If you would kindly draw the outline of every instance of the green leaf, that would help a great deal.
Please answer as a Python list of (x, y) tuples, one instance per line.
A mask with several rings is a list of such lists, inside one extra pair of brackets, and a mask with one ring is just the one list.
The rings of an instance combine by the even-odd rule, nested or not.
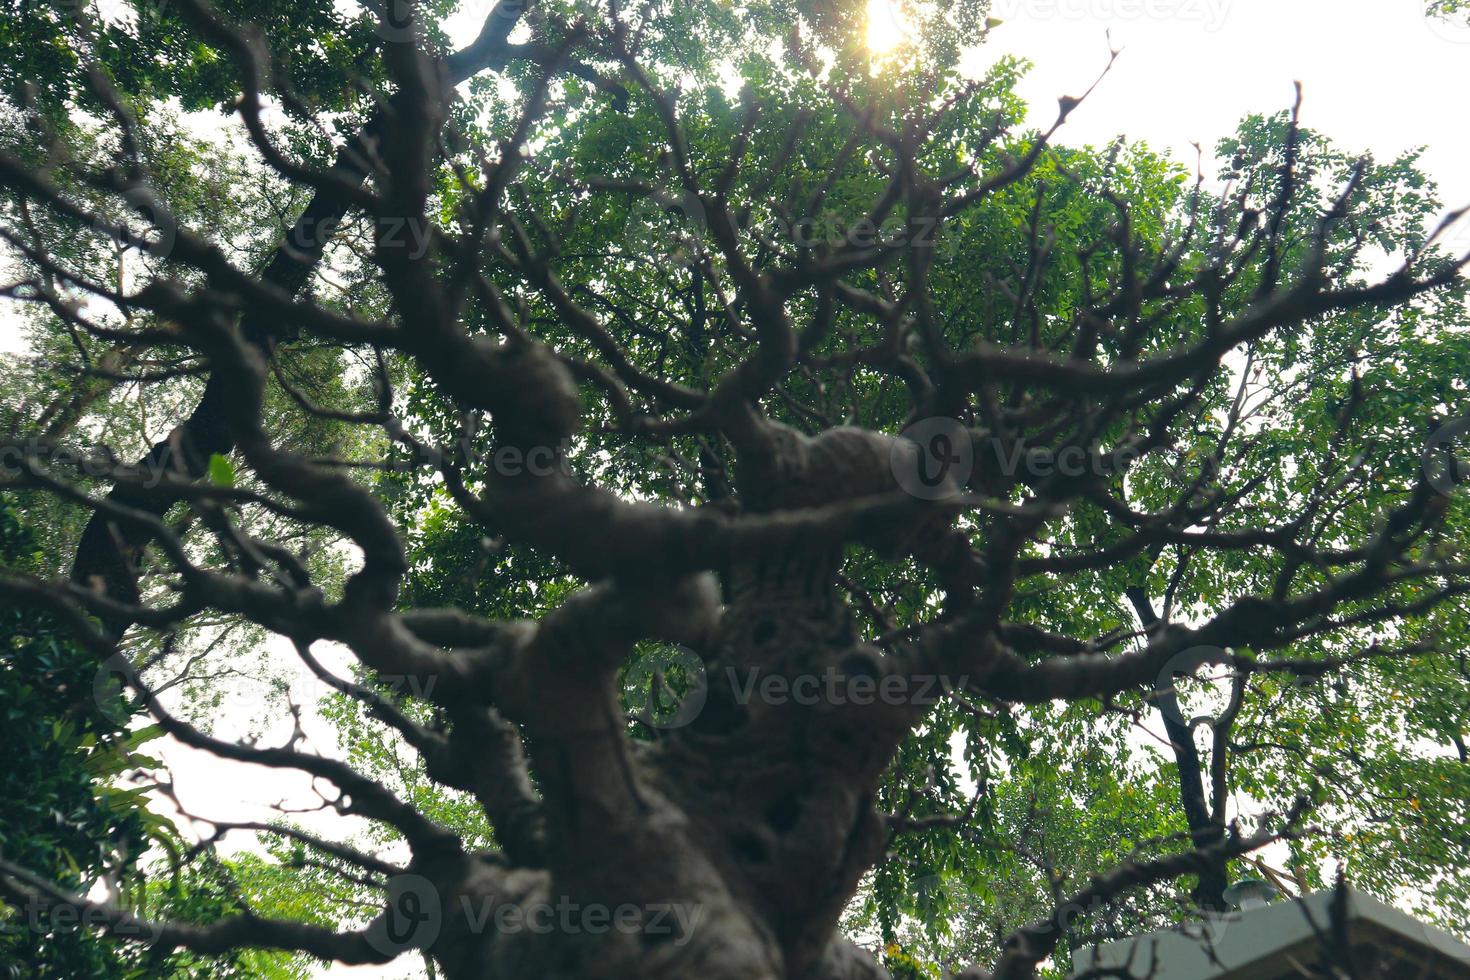
[(216, 485), (227, 487), (233, 487), (235, 482), (235, 471), (232, 463), (224, 456), (220, 454), (213, 454), (210, 459), (208, 469), (209, 480)]

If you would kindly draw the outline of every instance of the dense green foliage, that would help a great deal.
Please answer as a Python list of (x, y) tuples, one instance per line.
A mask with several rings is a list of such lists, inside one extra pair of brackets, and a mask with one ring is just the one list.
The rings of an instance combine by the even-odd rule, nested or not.
[[(3, 667), (0, 671), (0, 703), (3, 707), (7, 763), (0, 771), (0, 852), (73, 889), (84, 888), (99, 879), (129, 871), (146, 844), (144, 814), (132, 792), (96, 784), (119, 770), (129, 751), (127, 732), (101, 708), (91, 693), (97, 664), (85, 651), (76, 649), (51, 618), (8, 601), (0, 607)], [(42, 930), (12, 920), (0, 934), (0, 962), (16, 975), (107, 976), (112, 950), (85, 931)], [(8, 502), (0, 502), (0, 554), (8, 567), (35, 566), (35, 542)]]
[[(184, 844), (169, 821), (151, 811), (145, 772), (161, 765), (140, 749), (159, 734), (155, 728), (127, 728), (133, 712), (88, 652), (77, 648), (64, 629), (43, 612), (8, 601), (0, 603), (0, 695), (7, 760), (0, 770), (0, 853), (74, 892), (85, 893), (100, 883), (124, 895), (140, 915), (167, 916), (181, 921), (210, 922), (239, 908), (237, 884), (229, 867), (214, 859), (178, 867)], [(273, 957), (249, 952), (208, 960), (186, 952), (152, 951), (141, 945), (118, 945), (99, 936), (94, 919), (50, 920), (35, 909), (7, 907), (0, 901), (0, 976), (40, 980), (65, 977), (130, 980), (162, 976), (206, 980), (269, 976), (284, 979)], [(34, 536), (19, 519), (12, 501), (0, 499), (0, 555), (9, 568), (32, 568), (39, 564)]]
[[(941, 705), (900, 754), (881, 805), (919, 817), (971, 812), (969, 827), (900, 837), (850, 924), (857, 934), (907, 944), (933, 963), (982, 961), (1013, 928), (1051, 907), (1051, 874), (1076, 882), (1138, 854), (1162, 853), (1186, 829), (1168, 745), (1139, 725), (1153, 710), (1144, 698), (1026, 709), (958, 703)], [(1409, 893), (1422, 913), (1463, 932), (1470, 867), (1470, 771), (1448, 750), (1463, 737), (1470, 678), (1437, 655), (1358, 663), (1331, 686), (1292, 686), (1257, 678), (1226, 767), (1229, 797), (1240, 816), (1305, 795), (1319, 803), (1328, 834), (1269, 858), (1291, 887), (1320, 888), (1338, 866), (1356, 884), (1392, 901)], [(1470, 411), (1463, 293), (1451, 291), (1413, 308), (1321, 319), (1251, 348), (1246, 366), (1254, 440), (1230, 469), (1228, 488), (1248, 501), (1242, 527), (1288, 521), (1313, 488), (1356, 469), (1381, 474), (1380, 492), (1355, 499), (1332, 523), (1364, 527), (1414, 479), (1428, 423)], [(1089, 288), (1103, 289), (1112, 260), (1085, 252), (1118, 218), (1103, 189), (1127, 203), (1134, 230), (1161, 243), (1193, 236), (1199, 260), (1223, 225), (1267, 208), (1286, 148), (1289, 119), (1281, 114), (1251, 117), (1215, 149), (1222, 170), (1199, 190), (1182, 167), (1138, 145), (1056, 150), (1043, 156), (1032, 175), (946, 229), (931, 274), (953, 346), (1011, 330), (1012, 305), (997, 298), (1027, 260), (1029, 226), (1044, 226), (1053, 265), (1039, 287), (1042, 330), (1067, 324)], [(561, 275), (591, 297), (644, 299), (647, 318), (627, 321), (629, 347), (664, 376), (700, 388), (732, 364), (720, 352), (724, 323), (690, 256), (704, 229), (686, 205), (661, 212), (569, 197), (548, 179), (539, 211), (560, 223)], [(409, 604), (454, 604), (495, 615), (549, 609), (577, 583), (569, 576), (456, 522), (436, 482), (394, 480), (390, 495), (402, 519), (416, 528)], [(1277, 558), (1163, 553), (1056, 580), (1014, 598), (1015, 618), (1048, 623), (1067, 634), (1102, 636), (1138, 625), (1122, 592), (1142, 583), (1188, 617), (1207, 613), (1220, 598), (1269, 587)], [(1412, 154), (1385, 163), (1369, 162), (1333, 248), (1332, 276), (1344, 284), (1366, 282), (1373, 263), (1420, 248), (1440, 203)], [(638, 151), (656, 142), (657, 114), (638, 103), (627, 113), (591, 107), (565, 120), (548, 154), (610, 179), (660, 181), (663, 162)], [(710, 501), (721, 487), (674, 464), (675, 454), (708, 462), (710, 450), (692, 438), (656, 453), (594, 432), (572, 457), (601, 481), (633, 496)], [(1223, 409), (1239, 396), (1240, 376), (1215, 378), (1192, 439), (1129, 479), (1130, 502), (1141, 511), (1165, 506), (1192, 470), (1212, 465)], [(788, 385), (793, 409), (774, 414), (799, 429), (813, 424), (807, 410), (891, 431), (902, 429), (905, 398), (859, 371), (839, 390), (797, 377)], [(934, 607), (941, 590), (913, 567), (894, 569), (857, 551), (845, 572), (890, 620), (865, 624), (874, 638)], [(761, 154), (777, 154), (797, 108), (815, 96), (810, 81), (754, 56), (744, 66), (745, 85), (769, 111), (751, 139)], [(1188, 884), (1136, 896), (1124, 907), (1079, 916), (1070, 945), (1134, 933), (1189, 916)], [(1315, 133), (1304, 133), (1300, 151), (1308, 179), (1289, 236), (1300, 243), (1359, 160)], [(722, 160), (740, 124), (739, 107), (712, 85), (688, 105), (694, 159)], [(954, 125), (956, 147), (970, 144), (995, 114), (1021, 114), (1011, 90), (1020, 67), (1002, 62)], [(880, 177), (855, 159), (829, 191), (814, 234), (835, 236), (858, 215)], [(838, 116), (817, 118), (803, 130), (797, 157), (819, 181), (841, 153), (852, 123)], [(1081, 549), (1123, 532), (1101, 511), (1080, 507), (1054, 547)], [(409, 383), (416, 417), (447, 443), (458, 419), (429, 387)], [(1369, 626), (1291, 651), (1304, 658), (1343, 655), (1382, 636)], [(1451, 638), (1459, 631), (1457, 610), (1414, 631)], [(799, 199), (801, 170), (782, 173), (774, 198)], [(863, 84), (893, 87), (894, 111), (918, 93), (881, 76)], [(1349, 400), (1369, 406), (1345, 432), (1335, 421)], [(837, 329), (832, 349), (879, 338)], [(1244, 302), (1257, 281), (1249, 271), (1233, 287)], [(1212, 685), (1187, 690), (1194, 703), (1208, 707)], [(628, 692), (630, 710), (649, 703), (647, 688)], [(1176, 313), (1180, 331), (1199, 330), (1187, 308)], [(691, 327), (678, 333), (660, 329), (670, 319)], [(1262, 874), (1240, 862), (1237, 876)]]
[[(1021, 707), (948, 699), (903, 746), (877, 804), (917, 819), (964, 812), (967, 824), (899, 836), (867, 881), (847, 924), (856, 937), (885, 951), (894, 977), (935, 977), (937, 965), (991, 958), (1008, 932), (1051, 907), (1054, 879), (1082, 880), (1132, 856), (1165, 853), (1186, 830), (1173, 755), (1158, 737), (1153, 704), (1140, 692), (1112, 700)], [(1322, 832), (1265, 859), (1300, 888), (1318, 888), (1338, 867), (1355, 885), (1470, 933), (1470, 671), (1463, 660), (1425, 654), (1356, 660), (1327, 685), (1254, 677), (1223, 767), (1233, 817), (1311, 797)], [(1155, 511), (1207, 470), (1239, 508), (1222, 531), (1288, 523), (1316, 488), (1360, 471), (1374, 474), (1374, 484), (1319, 520), (1321, 541), (1350, 543), (1413, 482), (1430, 422), (1470, 413), (1470, 349), (1461, 290), (1447, 290), (1403, 308), (1317, 318), (1251, 346), (1234, 370), (1209, 379), (1188, 439), (1140, 466), (1125, 483), (1130, 507)], [(973, 84), (922, 161), (937, 172), (976, 155), (997, 165), (1036, 137), (1014, 88), (1025, 66), (1004, 59), (968, 84), (952, 68), (963, 39), (983, 36), (984, 5), (938, 5), (924, 51), (894, 70), (876, 73), (852, 38), (856, 6), (796, 3), (690, 6), (650, 45), (664, 74), (688, 78), (680, 103), (694, 161), (714, 174), (730, 156), (751, 102), (765, 108), (748, 141), (751, 159), (796, 161), (773, 175), (749, 168), (729, 196), (751, 209), (752, 238), (782, 219), (767, 202), (800, 200), (835, 172), (812, 223), (813, 247), (846, 231), (884, 184), (881, 159), (849, 154), (857, 123), (822, 95), (833, 76), (891, 121), (922, 110), (935, 93)], [(1220, 171), (1198, 185), (1180, 165), (1137, 143), (1049, 149), (1030, 174), (944, 229), (929, 276), (946, 339), (958, 349), (981, 339), (1057, 338), (1123, 259), (1104, 247), (1125, 204), (1132, 232), (1159, 247), (1182, 242), (1180, 268), (1202, 265), (1218, 237), (1268, 208), (1291, 136), (1285, 113), (1251, 116), (1215, 149)], [(315, 921), (355, 921), (364, 892), (304, 848), (272, 845), (269, 856), (142, 880), (138, 863), (150, 839), (174, 839), (121, 775), (154, 762), (131, 754), (148, 735), (118, 727), (90, 697), (95, 664), (42, 615), (2, 606), (0, 696), (11, 754), (0, 776), (0, 852), (75, 890), (121, 874), (146, 906), (205, 922), (236, 906), (242, 888), (256, 907)], [(655, 104), (636, 92), (624, 102), (569, 78), (520, 191), (556, 232), (557, 274), (589, 308), (616, 314), (620, 341), (638, 368), (701, 391), (739, 360), (724, 304), (699, 266), (700, 216), (677, 204)], [(242, 161), (234, 144), (191, 134), (203, 116), (235, 95), (234, 70), (192, 39), (170, 5), (136, 4), (137, 18), (83, 30), (60, 15), (11, 0), (0, 20), (0, 91), (17, 106), (28, 100), (67, 132), (78, 153), (111, 153), (80, 79), (77, 45), (88, 45), (150, 126), (147, 153), (175, 210), (246, 260), (258, 260), (301, 204), (301, 195)], [(458, 519), (437, 476), (394, 466), (362, 473), (410, 536), (405, 606), (452, 606), (501, 618), (542, 614), (582, 583), (567, 569)], [(1226, 598), (1269, 590), (1282, 557), (1162, 549), (1028, 586), (1009, 600), (1012, 617), (1080, 637), (1138, 629), (1124, 590), (1139, 585), (1185, 620), (1204, 618)], [(57, 367), (75, 344), (100, 359), (109, 347), (42, 316), (30, 323), (32, 351), (0, 385), (9, 428), (96, 387), (56, 417), (131, 456), (197, 399), (199, 379), (190, 373), (150, 386), (76, 377)], [(260, 23), (301, 103), (351, 131), (381, 75), (379, 35), (330, 3), (220, 4), (220, 10)], [(569, 454), (575, 468), (627, 497), (712, 503), (729, 496), (734, 475), (728, 447), (680, 434), (654, 446), (615, 432), (613, 408), (587, 383), (588, 429)], [(1417, 250), (1440, 203), (1414, 155), (1367, 163), (1329, 248), (1329, 276), (1341, 286), (1368, 282), (1373, 263)], [(333, 695), (315, 707), (334, 726), (346, 759), (476, 845), (494, 838), (474, 801), (434, 783), (360, 703)], [(14, 929), (0, 934), (0, 962), (76, 976), (222, 976), (306, 969), (276, 958), (216, 964), (117, 956), (86, 935)], [(906, 393), (880, 372), (852, 369), (840, 380), (795, 373), (770, 414), (801, 430), (839, 418), (896, 434), (906, 422)], [(886, 564), (855, 547), (842, 568), (851, 594), (871, 613), (860, 627), (874, 641), (937, 608), (943, 585), (917, 568)], [(294, 342), (280, 350), (282, 377), (315, 402), (350, 411), (375, 397), (361, 356), (324, 343)], [(1062, 974), (1080, 945), (1177, 921), (1192, 914), (1188, 882), (1155, 886), (1105, 910), (1085, 910), (1051, 968)], [(0, 508), (0, 566), (57, 574), (85, 513), (25, 496), (47, 552), (11, 510)], [(1299, 149), (1306, 180), (1284, 234), (1299, 250), (1358, 160), (1319, 134), (1303, 133)], [(1452, 603), (1390, 635), (1376, 622), (1305, 642), (1277, 656), (1323, 660), (1373, 645), (1465, 636), (1469, 609)], [(293, 393), (278, 385), (269, 411), (283, 446), (404, 462), (403, 450), (293, 411)], [(168, 637), (138, 630), (136, 658), (158, 652), (163, 669), (187, 669), (188, 651), (237, 642), (236, 669), (262, 672), (247, 644), (261, 634), (225, 618)], [(516, 99), (491, 82), (469, 85), (455, 119), (465, 144), (486, 147), (513, 130), (530, 75), (516, 76)], [(451, 445), (463, 422), (456, 407), (409, 362), (391, 363), (406, 422), (432, 440)], [(354, 244), (368, 233), (347, 227), (322, 301), (356, 311), (384, 311), (388, 301)], [(746, 28), (773, 34), (794, 11), (809, 18), (833, 61), (813, 77), (795, 54), (731, 40)], [(1048, 545), (1063, 555), (1124, 536), (1103, 507), (1079, 504)], [(533, 295), (520, 312), (546, 342), (592, 360), (597, 352)], [(669, 207), (568, 189), (568, 174), (669, 187)], [(346, 561), (326, 537), (282, 531), (332, 590)], [(818, 357), (880, 342), (873, 324), (843, 310)], [(1205, 330), (1200, 308), (1184, 305), (1148, 343), (1165, 351)], [(122, 256), (81, 239), (69, 257), (106, 275), (136, 275)], [(1246, 451), (1222, 460), (1226, 409), (1250, 402)], [(294, 110), (281, 126), (295, 151), (322, 160), (327, 145)], [(444, 167), (435, 204), (448, 223), (458, 212), (462, 190)], [(1245, 306), (1263, 271), (1255, 266), (1225, 288), (1234, 307)], [(195, 688), (201, 716), (231, 703), (206, 677)], [(1189, 704), (1218, 711), (1219, 686), (1188, 685)], [(873, 271), (863, 285), (880, 293), (912, 270)], [(1463, 535), (1470, 512), (1462, 495), (1451, 504), (1450, 530)], [(404, 709), (426, 725), (439, 721), (427, 705), (402, 697)], [(1029, 281), (1038, 240), (1045, 240), (1047, 276)], [(495, 284), (514, 296), (517, 276), (498, 268)]]

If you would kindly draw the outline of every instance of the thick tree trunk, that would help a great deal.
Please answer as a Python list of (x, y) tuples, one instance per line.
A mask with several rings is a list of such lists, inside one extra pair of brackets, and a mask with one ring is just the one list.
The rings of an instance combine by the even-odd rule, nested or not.
[[(861, 876), (881, 854), (885, 836), (870, 796), (898, 734), (874, 726), (865, 732), (842, 717), (841, 705), (761, 704), (724, 731), (732, 716), (709, 708), (709, 719), (638, 750), (627, 774), (615, 774), (638, 818), (625, 822), (600, 813), (565, 813), (558, 822), (578, 824), (570, 833), (559, 833), (550, 868), (531, 871), (493, 866), (477, 871), (455, 870), (442, 886), (444, 930), (437, 952), (450, 978), (625, 978), (850, 978), (883, 976), (867, 954), (852, 949), (837, 934), (837, 921)], [(796, 656), (809, 664), (847, 660), (849, 667), (872, 668), (860, 647), (815, 641)], [(736, 617), (730, 629), (759, 634), (765, 621)], [(717, 682), (710, 696), (734, 700), (741, 692)], [(752, 714), (760, 719), (760, 737), (749, 739)], [(809, 675), (793, 663), (784, 680)]]
[[(480, 980), (579, 978), (754, 980), (761, 978), (877, 978), (885, 975), (869, 956), (837, 935), (837, 920), (863, 872), (879, 857), (883, 843), (882, 824), (862, 786), (882, 764), (849, 732), (823, 735), (824, 712), (813, 712), (808, 723), (792, 722), (807, 751), (788, 760), (774, 750), (749, 749), (739, 758), (720, 754), (721, 736), (694, 732), (676, 747), (654, 746), (629, 774), (628, 792), (642, 808), (642, 820), (587, 838), (587, 845), (559, 848), (551, 868), (530, 870), (487, 864), (453, 867), (435, 876), (433, 897), (407, 903), (399, 929), (409, 925), (418, 910), (438, 904), (441, 917), (432, 949), (447, 977)], [(831, 765), (834, 754), (847, 764)]]
[[(702, 653), (708, 700), (694, 722), (599, 763), (589, 778), (587, 756), (603, 751), (608, 732), (593, 718), (569, 735), (566, 720), (528, 727), (546, 802), (550, 847), (547, 868), (528, 870), (490, 864), (450, 868), (435, 881), (444, 921), (433, 950), (450, 978), (588, 978), (748, 980), (854, 980), (887, 976), (871, 957), (838, 934), (838, 922), (862, 875), (880, 858), (887, 838), (873, 802), (879, 779), (904, 735), (926, 707), (907, 684), (882, 687), (902, 669), (860, 639), (834, 587), (840, 550), (795, 546), (779, 560), (728, 568), (723, 612)], [(760, 481), (753, 498), (784, 506), (817, 493), (829, 500), (875, 492), (889, 486), (887, 444), (848, 432), (808, 441), (783, 431), (766, 433), (775, 443), (765, 464), (748, 467), (746, 479)], [(622, 722), (609, 691), (603, 702), (609, 724)]]

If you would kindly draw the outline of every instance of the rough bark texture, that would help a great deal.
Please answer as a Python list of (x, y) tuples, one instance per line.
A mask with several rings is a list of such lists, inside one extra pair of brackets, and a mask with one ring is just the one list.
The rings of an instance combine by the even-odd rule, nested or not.
[[(180, 227), (168, 262), (198, 274), (186, 282), (161, 272), (134, 292), (95, 283), (16, 235), (8, 239), (46, 278), (170, 325), (124, 339), (207, 358), (211, 373), (201, 404), (141, 467), (165, 472), (153, 486), (118, 467), (113, 494), (91, 498), (29, 455), (18, 483), (93, 509), (70, 582), (0, 577), (0, 590), (50, 606), (108, 663), (130, 625), (167, 633), (207, 610), (287, 637), (314, 671), (313, 643), (338, 643), (378, 675), (410, 678), (434, 711), (429, 722), (350, 680), (328, 680), (401, 738), (436, 782), (472, 796), (495, 832), (497, 850), (478, 853), (388, 787), (332, 757), (213, 738), (168, 713), (144, 676), (122, 669), (152, 718), (178, 741), (228, 759), (304, 771), (339, 792), (332, 805), (392, 829), (411, 855), (402, 866), (327, 840), (311, 844), (383, 893), (382, 912), (355, 932), (243, 914), (207, 925), (149, 923), (159, 945), (212, 952), (256, 945), (347, 962), (378, 962), (423, 949), (451, 979), (842, 980), (883, 976), (873, 957), (838, 934), (838, 920), (864, 874), (883, 859), (902, 820), (874, 803), (897, 749), (950, 688), (980, 702), (1029, 704), (1150, 692), (1181, 652), (1204, 645), (1266, 653), (1335, 629), (1343, 608), (1378, 623), (1403, 617), (1392, 590), (1425, 583), (1417, 612), (1467, 591), (1466, 569), (1430, 547), (1447, 508), (1439, 488), (1417, 478), (1382, 522), (1345, 547), (1324, 548), (1311, 524), (1335, 508), (1328, 491), (1303, 498), (1301, 520), (1278, 531), (1216, 525), (1239, 501), (1211, 482), (1239, 460), (1236, 407), (1206, 402), (1205, 387), (1233, 350), (1334, 312), (1391, 306), (1458, 281), (1458, 266), (1415, 257), (1377, 286), (1341, 286), (1323, 272), (1327, 238), (1345, 217), (1351, 186), (1327, 212), (1283, 231), (1296, 194), (1294, 127), (1271, 212), (1255, 222), (1228, 213), (1175, 248), (1139, 239), (1122, 200), (1104, 246), (1117, 252), (1113, 281), (1064, 324), (1035, 306), (1050, 247), (1039, 201), (1020, 247), (1013, 317), (956, 345), (929, 278), (936, 255), (917, 238), (780, 249), (750, 238), (750, 209), (792, 210), (770, 192), (801, 130), (774, 159), (744, 160), (761, 108), (749, 106), (729, 161), (698, 167), (678, 107), (639, 59), (638, 35), (614, 8), (604, 24), (538, 18), (533, 43), (507, 41), (521, 6), (496, 7), (475, 45), (446, 59), (402, 38), (383, 47), (393, 95), (328, 173), (286, 160), (260, 121), (268, 53), (198, 0), (179, 0), (201, 37), (235, 62), (245, 92), (238, 107), (266, 161), (317, 195), (271, 263), (257, 274), (237, 269), (219, 247)], [(695, 386), (663, 375), (632, 312), (584, 303), (600, 283), (564, 284), (557, 235), (516, 193), (556, 80), (571, 71), (621, 100), (615, 73), (662, 123), (661, 176), (703, 215), (691, 321), (666, 328), (730, 352), (730, 365)], [(393, 513), (344, 459), (316, 459), (284, 448), (264, 408), (280, 341), (295, 335), (415, 369), (461, 420), (473, 452), (549, 458), (550, 467), (488, 470), (405, 421), (384, 368), (375, 409), (347, 413), (297, 398), (305, 414), (373, 430), (441, 486), (462, 520), (556, 565), (577, 587), (537, 617), (492, 619), (453, 608), (408, 608), (401, 593), (411, 562)], [(1063, 635), (1018, 613), (1019, 590), (1165, 548), (1280, 554), (1278, 579), (1189, 628), (1148, 611), (1141, 641)], [(866, 220), (944, 223), (1026, 177), (1077, 100), (1065, 99), (1055, 126), (990, 153), (1002, 131), (982, 131), (958, 172), (932, 172), (925, 160), (953, 160), (944, 117), (968, 96), (913, 109), (898, 130), (833, 91), (829, 108), (852, 126), (832, 174), (863, 158), (884, 178)], [(1211, 803), (1188, 727), (1169, 721), (1194, 848), (1092, 878), (1067, 900), (1081, 907), (1184, 874), (1198, 875), (1201, 902), (1217, 905), (1227, 860), (1297, 826), (1244, 838), (1223, 823), (1227, 718), (1215, 726)], [(662, 448), (698, 436), (705, 499), (681, 504), (630, 499), (574, 476), (568, 457), (595, 400), (603, 429)], [(516, 60), (524, 95), (512, 134), (476, 159), (463, 152), (453, 221), (436, 224), (453, 84)], [(641, 641), (683, 645), (699, 659), (705, 702), (691, 723), (638, 738), (619, 701), (619, 672)], [(329, 218), (351, 213), (375, 223), (371, 267), (392, 307), (376, 321), (297, 297), (321, 257)], [(1212, 466), (1156, 512), (1136, 511), (1123, 479), (1132, 464), (1221, 413), (1231, 414)], [(944, 421), (953, 437), (927, 443), (901, 437), (898, 415), (870, 428), (802, 405), (785, 382), (846, 385), (858, 365), (907, 397), (907, 420)], [(876, 630), (840, 572), (854, 549), (934, 578), (934, 604), (911, 621)], [(322, 589), (289, 547), (252, 537), (234, 515), (252, 507), (351, 544), (358, 561), (339, 596)], [(0, 183), (64, 221), (106, 228), (44, 171), (0, 151)], [(125, 910), (77, 898), (0, 859), (0, 891), (20, 901), (85, 907), (122, 935), (138, 926)], [(1048, 920), (1017, 931), (994, 967), (1003, 980), (1031, 977), (1064, 931)], [(1064, 550), (1051, 535), (1072, 506), (1086, 503), (1114, 523), (1109, 543)], [(556, 172), (576, 204), (596, 193), (675, 200), (654, 183)], [(976, 465), (918, 491), (910, 477), (967, 441)], [(1321, 676), (1341, 662), (1277, 663), (1230, 653), (1235, 669)], [(41, 284), (34, 298), (99, 339), (117, 337)], [(250, 489), (200, 482), (212, 454), (231, 454)], [(136, 159), (133, 173), (81, 175), (120, 194), (146, 180)], [(422, 255), (390, 239), (401, 223), (433, 232)], [(1032, 466), (1038, 453), (1086, 460), (1082, 476)], [(124, 131), (135, 123), (99, 75), (93, 81)], [(1254, 291), (1226, 289), (1249, 268)]]

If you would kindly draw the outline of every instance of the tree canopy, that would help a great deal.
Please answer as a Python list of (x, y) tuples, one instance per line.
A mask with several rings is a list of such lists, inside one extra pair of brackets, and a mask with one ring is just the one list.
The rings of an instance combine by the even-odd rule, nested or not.
[[(1135, 140), (1082, 148), (1055, 139), (1086, 91), (1038, 121), (1015, 93), (1024, 63), (972, 55), (1000, 25), (979, 0), (911, 4), (903, 44), (870, 50), (862, 4), (789, 0), (668, 5), (507, 0), (473, 11), (446, 0), (367, 5), (138, 0), (117, 11), (11, 0), (0, 20), (0, 287), (29, 344), (0, 383), (0, 702), (14, 749), (0, 810), (0, 963), (16, 975), (304, 976), (320, 961), (368, 963), (415, 957), (433, 977), (826, 978), (1067, 975), (1075, 952), (1098, 942), (1219, 915), (1230, 882), (1262, 876), (1290, 895), (1344, 880), (1463, 934), (1470, 929), (1470, 694), (1465, 436), (1470, 430), (1465, 279), (1417, 154), (1374, 160), (1304, 126), (1299, 107), (1263, 107), (1197, 161), (1174, 161)], [(160, 743), (311, 777), (322, 802), (360, 830), (327, 837), (303, 814), (175, 827)], [(249, 719), (285, 738), (234, 737), (241, 687), (270, 693)], [(280, 681), (286, 660), (319, 682), (299, 705)], [(330, 726), (336, 744), (306, 737), (306, 713)]]

